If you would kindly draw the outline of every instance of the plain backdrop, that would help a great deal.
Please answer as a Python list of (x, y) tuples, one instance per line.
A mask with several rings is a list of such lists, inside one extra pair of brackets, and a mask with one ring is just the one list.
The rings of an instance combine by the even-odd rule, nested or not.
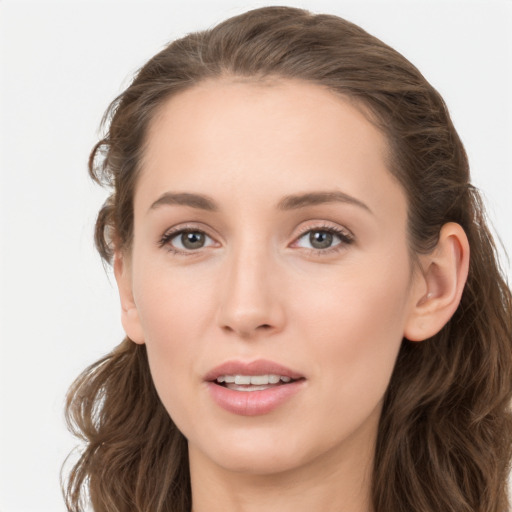
[[(103, 355), (122, 339), (117, 294), (111, 274), (105, 272), (93, 248), (92, 233), (96, 212), (107, 195), (89, 180), (86, 169), (87, 155), (97, 139), (100, 119), (109, 102), (128, 84), (133, 73), (167, 42), (190, 31), (209, 27), (225, 18), (262, 5), (287, 4), (345, 16), (394, 47), (412, 61), (444, 96), (469, 155), (474, 181), (485, 193), (490, 215), (507, 251), (512, 252), (512, 96), (512, 2), (508, 0), (380, 1), (246, 1), (242, 0), (142, 2), (118, 1), (0, 1), (0, 337), (0, 512), (63, 512), (58, 473), (66, 455), (76, 443), (65, 428), (62, 414), (66, 388), (83, 368)], [(503, 260), (509, 276), (511, 266)]]

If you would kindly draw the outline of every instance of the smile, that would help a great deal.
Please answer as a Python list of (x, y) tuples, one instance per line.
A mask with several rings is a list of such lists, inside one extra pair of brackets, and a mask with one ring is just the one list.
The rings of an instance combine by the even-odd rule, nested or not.
[(306, 380), (304, 376), (272, 361), (258, 360), (248, 363), (237, 361), (231, 361), (223, 364), (214, 369), (206, 375), (205, 379), (210, 396), (216, 404), (225, 410), (233, 414), (245, 416), (251, 416), (267, 414), (283, 405), (304, 387)]

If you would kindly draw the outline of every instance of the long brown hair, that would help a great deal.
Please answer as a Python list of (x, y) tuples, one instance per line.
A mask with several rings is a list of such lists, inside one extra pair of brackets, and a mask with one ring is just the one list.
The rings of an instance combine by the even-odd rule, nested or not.
[[(441, 96), (404, 57), (354, 24), (332, 15), (314, 15), (303, 10), (285, 7), (266, 7), (231, 18), (212, 29), (191, 34), (168, 45), (139, 71), (130, 86), (111, 104), (105, 116), (106, 135), (92, 150), (89, 165), (91, 177), (112, 190), (98, 216), (94, 238), (103, 260), (111, 262), (114, 248), (129, 251), (133, 232), (133, 200), (148, 124), (157, 110), (168, 97), (205, 80), (228, 75), (258, 79), (275, 77), (310, 81), (352, 99), (385, 134), (390, 148), (389, 169), (407, 192), (411, 254), (425, 253), (435, 246), (442, 224), (455, 221), (465, 229), (471, 248), (469, 276), (458, 310), (439, 334), (421, 343), (403, 342), (386, 396), (379, 428), (372, 485), (373, 506), (376, 512), (477, 512), (504, 512), (508, 507), (506, 483), (511, 455), (512, 418), (510, 412), (512, 385), (512, 297), (499, 266), (495, 247), (478, 192), (470, 183), (467, 157)], [(125, 339), (114, 351), (85, 370), (70, 389), (67, 402), (68, 424), (86, 443), (80, 458), (70, 473), (65, 491), (68, 510), (78, 512), (87, 496), (96, 512), (184, 512), (190, 510), (191, 502), (186, 442), (159, 400), (151, 379), (145, 347)]]

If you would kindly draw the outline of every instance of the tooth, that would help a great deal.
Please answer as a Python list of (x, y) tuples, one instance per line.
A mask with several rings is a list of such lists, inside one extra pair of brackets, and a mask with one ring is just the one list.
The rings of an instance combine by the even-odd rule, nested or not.
[(260, 391), (271, 388), (273, 386), (265, 385), (261, 385), (257, 386), (253, 385), (250, 386), (242, 385), (239, 386), (235, 384), (230, 384), (226, 386), (229, 389), (242, 392), (247, 392)]
[(215, 380), (219, 383), (242, 385), (264, 386), (270, 384), (278, 384), (280, 380), (284, 383), (289, 383), (292, 379), (286, 376), (281, 376), (274, 374), (268, 374), (264, 375), (255, 375), (251, 376), (243, 375), (221, 375)]
[(251, 378), (250, 376), (240, 375), (236, 375), (235, 378), (234, 383), (238, 385), (249, 385), (251, 382)]
[(267, 375), (260, 375), (258, 376), (251, 376), (250, 379), (250, 383), (253, 385), (267, 385), (269, 382), (269, 376)]

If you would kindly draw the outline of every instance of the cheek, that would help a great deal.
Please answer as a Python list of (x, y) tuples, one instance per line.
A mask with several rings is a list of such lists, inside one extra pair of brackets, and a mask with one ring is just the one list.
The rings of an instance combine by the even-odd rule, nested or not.
[(137, 273), (137, 279), (134, 283), (134, 293), (144, 334), (152, 377), (158, 392), (168, 411), (173, 410), (173, 420), (175, 410), (179, 411), (180, 407), (176, 407), (178, 401), (190, 402), (191, 397), (186, 396), (188, 387), (183, 385), (196, 375), (195, 363), (201, 351), (201, 343), (205, 336), (205, 330), (213, 320), (212, 306), (215, 295), (215, 287), (204, 275), (200, 278), (187, 275), (187, 272), (172, 272), (164, 265), (146, 265)]
[(382, 264), (346, 273), (342, 277), (325, 282), (323, 286), (315, 288), (313, 293), (300, 296), (301, 307), (295, 311), (294, 316), (301, 321), (296, 330), (314, 351), (312, 359), (315, 374), (322, 376), (321, 382), (337, 397), (335, 403), (351, 408), (351, 413), (356, 415), (359, 409), (377, 405), (387, 388), (402, 340), (407, 313), (409, 277), (407, 259), (400, 265), (399, 261), (392, 265)]
[(175, 271), (164, 262), (143, 265), (136, 274), (137, 278), (134, 284), (134, 294), (142, 325), (148, 345), (157, 345), (164, 342), (171, 345), (180, 343), (186, 345), (192, 341), (204, 324), (206, 319), (211, 317), (212, 300), (215, 295), (215, 285), (209, 277), (207, 272), (195, 272), (193, 266)]

